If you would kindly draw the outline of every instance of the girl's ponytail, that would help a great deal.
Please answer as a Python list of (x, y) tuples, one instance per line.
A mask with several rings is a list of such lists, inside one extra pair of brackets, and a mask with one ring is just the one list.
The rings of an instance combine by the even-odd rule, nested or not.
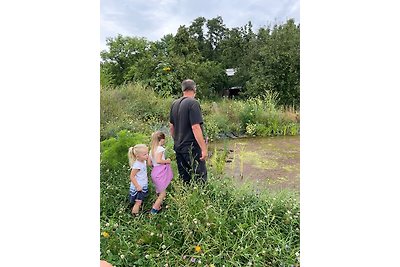
[(131, 168), (133, 164), (136, 160), (136, 157), (134, 153), (134, 147), (129, 147), (128, 153), (129, 165)]

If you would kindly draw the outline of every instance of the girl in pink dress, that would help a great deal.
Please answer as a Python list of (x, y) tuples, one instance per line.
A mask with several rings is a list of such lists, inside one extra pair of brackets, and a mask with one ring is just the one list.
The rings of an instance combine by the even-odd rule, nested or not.
[(153, 214), (157, 214), (161, 208), (161, 205), (166, 196), (166, 189), (170, 183), (173, 177), (173, 173), (170, 165), (171, 161), (169, 158), (165, 160), (165, 149), (163, 146), (165, 143), (165, 133), (158, 131), (152, 134), (152, 138), (150, 156), (148, 159), (148, 163), (152, 165), (153, 167), (151, 174), (151, 177), (156, 189), (156, 192), (158, 196), (150, 212)]

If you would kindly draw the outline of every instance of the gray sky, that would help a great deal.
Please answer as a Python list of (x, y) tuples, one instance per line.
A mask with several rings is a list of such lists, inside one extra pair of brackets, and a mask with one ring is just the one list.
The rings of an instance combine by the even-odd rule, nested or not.
[(248, 21), (252, 22), (254, 32), (260, 27), (283, 22), (290, 18), (294, 18), (298, 24), (300, 21), (300, 0), (202, 0), (204, 1), (185, 0), (101, 0), (100, 5), (100, 24), (101, 30), (100, 39), (101, 49), (106, 49), (105, 41), (107, 37), (115, 37), (118, 33), (127, 36), (131, 36), (144, 37), (149, 40), (153, 41), (158, 40), (165, 35), (170, 33), (175, 34), (180, 25), (184, 25), (189, 26), (194, 19), (201, 16), (210, 19), (221, 16), (226, 27), (230, 28), (244, 26)]

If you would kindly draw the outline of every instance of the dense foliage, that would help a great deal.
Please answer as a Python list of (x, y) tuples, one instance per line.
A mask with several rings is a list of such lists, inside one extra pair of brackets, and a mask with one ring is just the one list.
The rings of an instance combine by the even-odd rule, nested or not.
[[(234, 86), (242, 86), (241, 97), (254, 97), (269, 91), (279, 93), (279, 104), (298, 107), (300, 103), (300, 27), (291, 19), (283, 24), (259, 28), (257, 33), (253, 32), (251, 21), (244, 26), (230, 29), (224, 25), (222, 17), (218, 17), (208, 20), (203, 17), (196, 18), (188, 27), (184, 25), (179, 27), (175, 35), (170, 34), (154, 42), (141, 38), (120, 35), (114, 38), (107, 38), (107, 45), (108, 49), (101, 52), (101, 85), (105, 87), (119, 85), (130, 82), (140, 82), (153, 88), (162, 96), (180, 95), (180, 82), (188, 77), (195, 80), (199, 89), (198, 97), (215, 98), (222, 95), (224, 89)], [(237, 71), (234, 76), (227, 77), (225, 70), (229, 68), (233, 68)]]
[[(269, 91), (265, 91), (261, 95), (243, 100), (239, 99), (221, 99), (216, 101), (212, 101), (207, 99), (200, 99), (201, 106), (206, 134), (211, 140), (226, 135), (231, 135), (242, 136), (242, 135), (253, 136), (297, 135), (300, 131), (299, 116), (298, 111), (278, 105), (278, 95)], [(147, 88), (141, 84), (128, 84), (114, 87), (101, 88), (100, 111), (101, 109), (100, 133), (101, 141), (113, 137), (117, 137), (118, 132), (122, 130), (128, 130), (132, 132), (140, 133), (150, 136), (153, 131), (161, 130), (168, 134), (169, 132), (169, 117), (170, 107), (174, 99), (170, 96), (161, 96), (154, 92), (152, 88)]]

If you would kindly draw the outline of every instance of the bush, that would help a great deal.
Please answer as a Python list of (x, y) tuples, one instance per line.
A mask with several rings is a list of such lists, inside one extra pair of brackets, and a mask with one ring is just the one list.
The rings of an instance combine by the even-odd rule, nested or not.
[(150, 142), (150, 137), (142, 134), (137, 133), (133, 133), (123, 130), (118, 133), (116, 138), (111, 138), (101, 142), (100, 144), (101, 154), (100, 162), (101, 164), (101, 170), (116, 171), (120, 169), (129, 167), (128, 160), (128, 155), (127, 157), (129, 147), (133, 146), (140, 143), (147, 144)]

